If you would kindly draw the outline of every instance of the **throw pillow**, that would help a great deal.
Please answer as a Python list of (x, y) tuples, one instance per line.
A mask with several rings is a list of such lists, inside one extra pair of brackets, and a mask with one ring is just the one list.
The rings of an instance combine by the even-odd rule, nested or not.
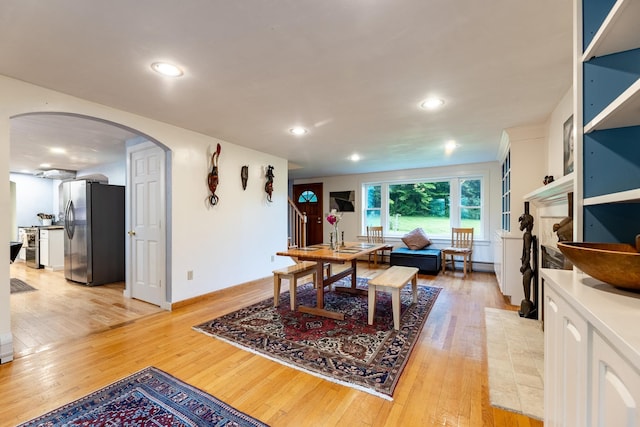
[(427, 236), (424, 231), (420, 228), (416, 228), (402, 237), (403, 243), (410, 249), (415, 250), (419, 250), (424, 248), (428, 246), (432, 243)]

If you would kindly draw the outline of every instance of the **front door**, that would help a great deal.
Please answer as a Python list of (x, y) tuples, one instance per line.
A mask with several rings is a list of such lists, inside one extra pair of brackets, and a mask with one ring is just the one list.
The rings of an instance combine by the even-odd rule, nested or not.
[(313, 183), (309, 184), (299, 184), (293, 186), (293, 199), (298, 209), (307, 215), (307, 245), (311, 245), (318, 244), (323, 242), (323, 187), (323, 183)]
[(164, 150), (153, 143), (135, 145), (129, 151), (130, 161), (129, 186), (130, 190), (129, 201), (131, 208), (129, 238), (130, 270), (127, 287), (131, 289), (131, 297), (160, 306), (166, 301), (165, 238), (166, 223), (165, 214), (165, 155)]

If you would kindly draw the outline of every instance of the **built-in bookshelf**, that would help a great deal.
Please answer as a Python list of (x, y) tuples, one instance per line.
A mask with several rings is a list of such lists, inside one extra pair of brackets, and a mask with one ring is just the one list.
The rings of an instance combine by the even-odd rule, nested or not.
[(583, 241), (632, 243), (640, 230), (637, 221), (640, 216), (640, 107), (640, 32), (637, 27), (640, 20), (640, 2), (636, 0), (622, 0), (614, 1), (591, 0), (582, 2), (582, 22), (583, 52), (581, 60), (582, 84), (576, 84), (577, 91), (582, 89), (583, 137)]

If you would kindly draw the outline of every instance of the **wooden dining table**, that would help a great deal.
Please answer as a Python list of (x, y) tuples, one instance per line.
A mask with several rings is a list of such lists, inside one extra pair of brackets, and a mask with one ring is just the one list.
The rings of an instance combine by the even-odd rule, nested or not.
[[(280, 256), (287, 256), (301, 260), (316, 261), (316, 308), (302, 305), (297, 306), (299, 311), (339, 320), (344, 320), (344, 313), (337, 312), (325, 309), (324, 304), (324, 288), (345, 277), (351, 276), (351, 287), (336, 287), (336, 291), (357, 294), (366, 293), (366, 291), (356, 288), (357, 266), (357, 259), (372, 252), (377, 259), (377, 251), (386, 245), (360, 242), (347, 242), (337, 249), (331, 249), (328, 244), (321, 244), (298, 248), (292, 248), (285, 251), (276, 252)], [(324, 278), (324, 266), (325, 262), (342, 264), (350, 263), (349, 268)]]

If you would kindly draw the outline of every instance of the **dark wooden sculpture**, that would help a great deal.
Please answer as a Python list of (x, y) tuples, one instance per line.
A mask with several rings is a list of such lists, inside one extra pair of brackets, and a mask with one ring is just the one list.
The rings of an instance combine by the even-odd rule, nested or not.
[[(531, 234), (534, 223), (534, 218), (529, 212), (529, 203), (525, 201), (525, 212), (519, 218), (520, 226), (520, 230), (524, 231), (523, 238), (523, 245), (520, 271), (523, 276), (523, 284), (524, 298), (521, 302), (521, 306), (519, 312), (519, 316), (527, 318), (537, 318), (536, 305), (532, 300), (532, 287), (537, 300), (537, 237)], [(531, 262), (532, 248), (534, 253), (533, 262)]]
[(568, 242), (573, 241), (573, 192), (567, 193), (568, 205), (568, 216), (560, 222), (553, 225), (553, 231), (557, 234), (559, 242)]
[(211, 171), (208, 175), (208, 186), (211, 193), (209, 197), (209, 202), (211, 206), (215, 206), (219, 202), (219, 197), (215, 193), (219, 182), (218, 167), (218, 161), (221, 150), (220, 144), (218, 142), (216, 151), (213, 153), (211, 161), (212, 165)]
[(267, 181), (265, 184), (265, 191), (267, 194), (267, 201), (272, 202), (273, 183), (274, 173), (273, 174), (274, 167), (271, 165), (269, 165), (268, 168), (266, 175)]
[(248, 178), (248, 166), (246, 165), (241, 167), (241, 179), (243, 190), (246, 190)]

